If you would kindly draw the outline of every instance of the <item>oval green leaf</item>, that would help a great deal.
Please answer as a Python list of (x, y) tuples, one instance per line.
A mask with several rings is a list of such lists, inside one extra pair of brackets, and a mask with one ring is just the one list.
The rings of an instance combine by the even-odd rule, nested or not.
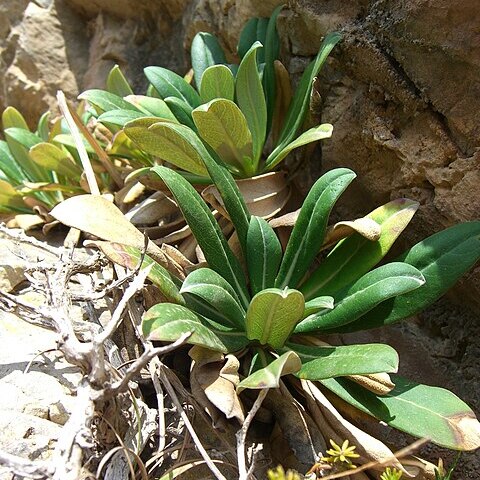
[(102, 123), (108, 127), (106, 128), (117, 127), (124, 127), (126, 123), (145, 117), (144, 113), (131, 110), (112, 110), (103, 113), (98, 117), (98, 121)]
[(206, 268), (202, 268), (192, 271), (183, 282), (180, 292), (181, 294), (188, 293), (195, 295), (203, 299), (217, 311), (222, 317), (226, 326), (230, 326), (243, 331), (245, 327), (245, 310), (241, 305), (237, 295), (231, 285), (221, 276), (213, 270)]
[(255, 295), (251, 301), (247, 311), (246, 320), (246, 327), (247, 337), (251, 340), (257, 340), (263, 345), (267, 344), (274, 348), (281, 348), (285, 343), (295, 327), (302, 317), (304, 310), (304, 300), (303, 296), (299, 291), (286, 288), (282, 290), (274, 288), (270, 288), (262, 291)]
[(222, 98), (234, 101), (235, 80), (232, 72), (226, 65), (214, 65), (207, 68), (203, 73), (199, 91), (200, 91), (200, 97), (203, 104), (218, 98)]
[(153, 116), (157, 117), (177, 123), (177, 120), (164, 100), (147, 96), (141, 95), (130, 95), (125, 97), (125, 100), (133, 105), (143, 112), (148, 116)]
[(122, 72), (119, 66), (115, 65), (110, 71), (107, 78), (106, 85), (108, 91), (122, 98), (123, 97), (133, 94), (133, 91), (129, 83)]
[(99, 112), (100, 113), (106, 112), (112, 110), (130, 110), (138, 112), (139, 110), (133, 105), (117, 95), (109, 92), (97, 89), (93, 89), (83, 92), (77, 97), (82, 100), (85, 100), (94, 105)]
[(314, 127), (301, 134), (298, 138), (287, 145), (273, 157), (269, 156), (266, 162), (264, 170), (269, 171), (271, 170), (279, 163), (293, 150), (300, 147), (318, 140), (326, 139), (332, 137), (333, 127), (331, 124), (323, 124), (316, 127)]
[(227, 164), (236, 166), (240, 171), (244, 171), (247, 158), (247, 166), (252, 156), (252, 137), (248, 127), (246, 119), (242, 112), (234, 102), (226, 99), (216, 99), (195, 109), (192, 113), (193, 120), (197, 128), (199, 134), (205, 142), (209, 144), (222, 160)]
[(124, 130), (127, 136), (132, 140), (143, 150), (148, 153), (168, 161), (174, 165), (187, 171), (195, 174), (204, 176), (208, 174), (201, 156), (206, 150), (201, 141), (193, 131), (186, 126), (167, 122), (159, 122), (157, 118), (153, 124), (151, 119), (141, 119), (126, 124)]
[(261, 156), (266, 136), (267, 116), (265, 96), (264, 95), (256, 60), (257, 50), (263, 47), (261, 43), (255, 42), (243, 58), (240, 64), (236, 79), (236, 96), (237, 102), (247, 121), (248, 126), (252, 136), (253, 148), (254, 171), (256, 171), (259, 160)]
[(203, 77), (205, 70), (209, 67), (219, 64), (225, 64), (226, 60), (224, 52), (215, 36), (206, 32), (198, 32), (193, 39), (191, 49), (191, 62), (194, 73), (194, 77), (197, 87), (199, 87), (203, 81)]
[(245, 307), (249, 304), (249, 300), (245, 278), (240, 263), (231, 250), (211, 211), (200, 196), (187, 180), (174, 171), (165, 167), (157, 166), (151, 169), (162, 179), (174, 196), (176, 201), (201, 248), (210, 267), (218, 273), (230, 283), (240, 299), (241, 303)]
[(29, 131), (29, 128), (23, 115), (15, 108), (9, 105), (2, 113), (2, 125), (4, 130), (8, 128), (19, 128), (24, 130)]
[(72, 157), (67, 153), (53, 144), (49, 143), (39, 143), (30, 149), (29, 154), (33, 161), (42, 167), (52, 171), (54, 171), (61, 175), (78, 180), (82, 173), (82, 169), (77, 165)]
[(420, 242), (396, 259), (414, 266), (422, 273), (426, 281), (424, 285), (418, 289), (381, 304), (357, 321), (345, 327), (341, 330), (353, 331), (386, 325), (412, 316), (421, 311), (434, 302), (453, 286), (460, 277), (477, 263), (480, 258), (480, 222), (466, 222), (437, 233)]
[(161, 303), (153, 307), (146, 312), (142, 322), (142, 330), (144, 334), (149, 340), (168, 341), (176, 341), (182, 335), (188, 332), (192, 333), (186, 343), (202, 346), (209, 349), (226, 353), (237, 351), (245, 347), (248, 343), (247, 338), (241, 333), (216, 328), (213, 323), (183, 306), (169, 303)]
[(165, 68), (156, 66), (151, 66), (144, 69), (145, 74), (150, 83), (151, 83), (162, 99), (170, 97), (175, 97), (182, 100), (188, 104), (193, 108), (197, 107), (200, 103), (200, 98), (197, 92), (179, 75)]
[(272, 227), (263, 218), (251, 215), (247, 236), (246, 259), (250, 282), (250, 289), (253, 296), (262, 290), (273, 287), (282, 256), (282, 248), (279, 240)]

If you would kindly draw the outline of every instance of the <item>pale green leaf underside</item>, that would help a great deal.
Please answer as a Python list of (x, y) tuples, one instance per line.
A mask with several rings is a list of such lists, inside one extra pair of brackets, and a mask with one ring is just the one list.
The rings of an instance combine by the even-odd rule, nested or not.
[(252, 153), (252, 137), (247, 124), (245, 117), (236, 104), (232, 101), (224, 99), (216, 99), (193, 110), (192, 114), (193, 120), (202, 139), (208, 143), (224, 162), (234, 166), (243, 172), (246, 161), (251, 161)]
[(243, 380), (237, 387), (237, 392), (239, 393), (245, 389), (253, 389), (278, 388), (281, 376), (296, 373), (301, 367), (301, 362), (297, 354), (289, 350), (265, 367), (256, 371)]
[(290, 289), (279, 290), (281, 289), (270, 288), (262, 291), (256, 294), (251, 301), (247, 311), (246, 322), (247, 337), (251, 340), (257, 340), (262, 344), (267, 344), (274, 348), (281, 348), (287, 340), (296, 325), (302, 317), (304, 310), (304, 299), (302, 294), (296, 290)]

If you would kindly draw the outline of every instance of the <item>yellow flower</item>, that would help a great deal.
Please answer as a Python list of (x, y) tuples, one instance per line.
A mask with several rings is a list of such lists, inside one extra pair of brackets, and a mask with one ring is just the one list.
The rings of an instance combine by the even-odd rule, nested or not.
[(268, 470), (267, 474), (268, 480), (301, 480), (301, 479), (300, 475), (296, 472), (291, 470), (289, 470), (285, 472), (282, 466), (278, 466), (275, 470), (272, 469)]
[(399, 480), (402, 476), (402, 471), (398, 470), (399, 469), (387, 467), (385, 471), (382, 474), (380, 478), (382, 480)]
[(320, 458), (323, 461), (329, 463), (335, 463), (339, 462), (344, 466), (348, 468), (355, 468), (355, 465), (352, 464), (352, 459), (358, 458), (360, 456), (354, 452), (357, 446), (349, 446), (349, 441), (347, 440), (344, 441), (341, 447), (332, 440), (330, 438), (330, 443), (333, 448), (326, 451), (329, 456)]

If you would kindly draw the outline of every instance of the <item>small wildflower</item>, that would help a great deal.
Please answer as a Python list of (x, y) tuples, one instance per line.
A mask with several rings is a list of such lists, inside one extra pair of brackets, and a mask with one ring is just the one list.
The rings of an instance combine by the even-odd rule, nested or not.
[(402, 471), (398, 470), (399, 469), (387, 467), (380, 477), (381, 480), (399, 480), (402, 476)]
[(276, 469), (272, 469), (268, 470), (267, 474), (268, 480), (301, 480), (301, 479), (300, 475), (296, 472), (291, 470), (289, 470), (285, 472), (282, 466), (278, 466)]
[(359, 454), (353, 453), (357, 446), (349, 446), (349, 441), (347, 440), (344, 441), (341, 447), (332, 440), (330, 438), (330, 443), (333, 448), (326, 451), (329, 456), (320, 458), (322, 461), (333, 464), (338, 462), (342, 464), (342, 466), (349, 468), (355, 468), (351, 459), (359, 458)]

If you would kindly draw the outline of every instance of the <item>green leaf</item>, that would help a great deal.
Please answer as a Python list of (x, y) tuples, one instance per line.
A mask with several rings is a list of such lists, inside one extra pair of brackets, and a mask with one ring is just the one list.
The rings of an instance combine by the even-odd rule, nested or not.
[(278, 145), (269, 157), (274, 159), (279, 152), (283, 150), (295, 137), (299, 129), (302, 125), (308, 111), (311, 93), (314, 79), (318, 74), (334, 46), (341, 40), (341, 35), (335, 32), (327, 35), (323, 41), (315, 61), (310, 64), (305, 71), (296, 90), (288, 111), (284, 126), (283, 126)]
[(193, 108), (197, 107), (200, 103), (200, 98), (198, 94), (191, 85), (188, 84), (182, 77), (167, 69), (162, 67), (151, 66), (144, 69), (145, 75), (163, 100), (169, 97), (174, 97), (182, 100), (188, 104)]
[(235, 103), (229, 100), (223, 99), (216, 99), (195, 109), (192, 113), (193, 118), (199, 134), (205, 142), (209, 144), (225, 163), (236, 166), (240, 171), (244, 171), (245, 165), (250, 163), (252, 156), (252, 137), (250, 132), (244, 115)]
[(256, 171), (259, 160), (261, 156), (266, 136), (267, 115), (265, 99), (256, 61), (257, 50), (263, 47), (261, 43), (255, 42), (242, 60), (240, 64), (236, 79), (236, 96), (238, 105), (245, 116), (253, 141), (253, 154), (254, 166), (253, 170)]
[(269, 19), (266, 33), (264, 53), (265, 51), (265, 65), (262, 80), (263, 87), (266, 100), (267, 110), (267, 135), (270, 130), (275, 107), (276, 91), (276, 79), (274, 63), (279, 54), (279, 38), (276, 26), (277, 19), (279, 14), (284, 7), (284, 5), (279, 5), (274, 11)]
[(282, 257), (282, 248), (279, 240), (272, 227), (263, 218), (255, 216), (251, 216), (248, 228), (246, 258), (250, 282), (250, 288), (253, 296), (263, 290), (274, 286), (275, 280)]
[(138, 95), (130, 95), (126, 97), (125, 96), (125, 100), (132, 104), (141, 111), (145, 113), (149, 117), (153, 116), (157, 117), (177, 123), (178, 121), (164, 100), (157, 98), (153, 98), (148, 96)]
[(237, 351), (245, 347), (248, 343), (247, 338), (241, 333), (215, 328), (213, 324), (205, 318), (196, 314), (184, 306), (168, 303), (160, 303), (149, 309), (144, 316), (142, 323), (142, 330), (144, 334), (149, 340), (168, 341), (175, 341), (182, 335), (188, 332), (192, 333), (186, 343), (202, 346), (209, 349), (226, 353)]
[(209, 155), (201, 141), (192, 130), (185, 126), (168, 122), (159, 122), (157, 118), (153, 124), (152, 119), (140, 119), (126, 124), (124, 128), (126, 135), (138, 145), (143, 151), (156, 156), (164, 160), (168, 161), (174, 165), (187, 171), (199, 175), (208, 175), (201, 155)]
[(237, 185), (232, 176), (226, 167), (208, 154), (205, 150), (202, 154), (202, 159), (214, 184), (222, 198), (224, 206), (235, 228), (244, 256), (246, 253), (246, 242), (247, 234), (250, 218), (250, 214), (246, 205), (243, 197)]
[(44, 169), (31, 160), (28, 154), (29, 149), (35, 145), (42, 142), (41, 138), (27, 130), (21, 128), (13, 127), (3, 131), (10, 151), (15, 159), (16, 162), (25, 173), (29, 180), (34, 182), (43, 181), (50, 182), (52, 179), (51, 175)]
[(257, 370), (238, 384), (237, 389), (238, 394), (245, 389), (253, 389), (278, 388), (280, 384), (280, 377), (286, 375), (296, 373), (301, 367), (301, 362), (298, 356), (295, 352), (289, 351), (283, 354), (265, 367)]
[(460, 277), (477, 263), (480, 258), (480, 222), (466, 222), (437, 233), (420, 242), (398, 258), (398, 260), (414, 266), (422, 273), (426, 280), (425, 285), (416, 290), (381, 304), (366, 315), (344, 329), (350, 331), (372, 328), (392, 323), (414, 315), (433, 303), (452, 287)]
[(46, 142), (49, 140), (50, 133), (49, 130), (49, 126), (50, 112), (48, 111), (44, 113), (43, 113), (40, 118), (38, 122), (37, 130), (36, 134)]
[[(241, 32), (237, 49), (238, 56), (243, 59), (251, 47), (257, 40), (264, 44), (268, 27), (269, 19), (267, 18), (260, 18), (256, 17), (248, 20)], [(264, 63), (263, 53), (261, 52), (258, 59), (260, 63)]]
[(9, 106), (2, 112), (2, 121), (3, 129), (12, 128), (17, 128), (25, 130), (30, 131), (27, 123), (22, 114), (18, 110), (11, 106)]
[(119, 96), (109, 92), (97, 89), (93, 89), (83, 92), (77, 97), (82, 100), (85, 100), (94, 105), (99, 112), (100, 113), (106, 112), (112, 110), (131, 110), (136, 112), (140, 111), (136, 107)]
[(310, 315), (314, 314), (328, 310), (332, 310), (334, 307), (334, 298), (330, 296), (322, 296), (312, 299), (305, 304), (304, 318)]
[(393, 262), (379, 267), (366, 274), (344, 291), (338, 293), (334, 309), (325, 313), (314, 314), (302, 321), (295, 329), (295, 333), (302, 333), (335, 328), (353, 322), (385, 300), (402, 294), (418, 288), (424, 284), (425, 280), (420, 271), (408, 264), (399, 262)]
[(125, 96), (133, 94), (133, 91), (129, 83), (123, 74), (119, 66), (115, 65), (110, 71), (107, 78), (106, 85), (108, 91), (120, 97), (125, 97)]
[(303, 204), (289, 240), (286, 249), (275, 284), (278, 289), (287, 286), (296, 287), (310, 267), (324, 240), (329, 215), (336, 201), (356, 175), (350, 169), (340, 168), (328, 172), (314, 183)]
[(104, 124), (108, 127), (114, 126), (117, 127), (124, 127), (126, 123), (141, 118), (145, 117), (144, 113), (131, 110), (111, 110), (102, 114), (98, 117), (98, 121)]
[(268, 171), (271, 170), (287, 156), (292, 150), (313, 142), (332, 137), (333, 126), (329, 124), (323, 124), (318, 126), (314, 127), (303, 133), (295, 140), (287, 145), (273, 157), (271, 155), (267, 158), (264, 171)]
[(226, 65), (214, 65), (207, 68), (203, 73), (203, 74), (199, 90), (202, 103), (206, 103), (217, 98), (222, 98), (234, 101), (235, 80), (232, 72)]
[(372, 268), (384, 257), (400, 234), (408, 224), (418, 208), (419, 203), (406, 199), (398, 199), (381, 206), (366, 216), (379, 224), (381, 228), (381, 235), (378, 241), (373, 242), (361, 235), (356, 233), (341, 241), (337, 245), (322, 262), (318, 269), (313, 272), (310, 277), (300, 288), (307, 300), (320, 294), (333, 295), (342, 288), (355, 281)]
[[(147, 277), (160, 291), (165, 297), (167, 301), (183, 305), (185, 302), (178, 289), (175, 278), (162, 266), (156, 262), (149, 256), (145, 254), (142, 264), (142, 270), (152, 265)], [(94, 243), (111, 261), (120, 265), (132, 271), (136, 270), (142, 256), (140, 249), (115, 242), (111, 242), (95, 241)]]
[(274, 348), (281, 348), (287, 340), (294, 328), (301, 319), (304, 311), (304, 300), (303, 296), (299, 291), (286, 288), (282, 290), (274, 288), (270, 288), (261, 291), (255, 295), (251, 301), (247, 311), (246, 320), (246, 327), (247, 337), (251, 340), (257, 340), (263, 345), (267, 344)]
[(165, 167), (157, 166), (152, 169), (163, 180), (174, 196), (176, 201), (201, 248), (210, 267), (222, 276), (235, 290), (243, 306), (247, 308), (249, 301), (245, 278), (240, 263), (231, 250), (224, 236), (210, 210), (201, 197), (191, 185), (176, 172)]
[(298, 354), (302, 362), (302, 367), (297, 374), (299, 378), (315, 381), (341, 376), (374, 374), (383, 372), (390, 373), (397, 373), (399, 360), (397, 352), (392, 347), (382, 344), (371, 344), (340, 346), (313, 346), (299, 345), (290, 343), (286, 346)]
[(0, 170), (4, 173), (6, 177), (9, 182), (15, 184), (19, 184), (28, 179), (18, 163), (16, 161), (9, 149), (7, 143), (4, 141), (0, 140)]
[(188, 293), (193, 294), (203, 299), (215, 309), (223, 317), (223, 324), (243, 331), (245, 327), (245, 310), (240, 304), (239, 298), (230, 284), (221, 276), (213, 270), (206, 268), (200, 268), (190, 273), (184, 281), (180, 291), (181, 294)]
[(170, 109), (179, 123), (187, 126), (195, 131), (196, 127), (193, 121), (192, 116), (192, 112), (193, 108), (186, 102), (182, 99), (174, 97), (166, 97), (165, 101), (167, 105)]
[(219, 64), (225, 64), (226, 60), (225, 55), (216, 37), (210, 33), (202, 32), (198, 32), (195, 36), (192, 42), (191, 51), (191, 62), (194, 73), (194, 78), (198, 88), (203, 80), (203, 74), (207, 68)]
[(30, 149), (29, 154), (32, 160), (43, 168), (56, 172), (61, 175), (78, 180), (82, 173), (82, 169), (77, 165), (72, 157), (63, 150), (51, 143), (39, 143)]
[(22, 199), (22, 195), (14, 189), (12, 185), (7, 182), (3, 180), (0, 180), (0, 212), (9, 212), (13, 211), (18, 212), (27, 212), (30, 210), (26, 206)]
[(418, 384), (395, 375), (391, 377), (396, 386), (394, 390), (382, 396), (378, 396), (356, 384), (345, 379), (331, 379), (321, 381), (325, 386), (337, 395), (360, 410), (369, 414), (397, 429), (418, 437), (427, 437), (433, 442), (444, 447), (461, 450), (472, 450), (480, 446), (480, 426), (471, 409), (461, 400), (451, 392), (441, 388)]

